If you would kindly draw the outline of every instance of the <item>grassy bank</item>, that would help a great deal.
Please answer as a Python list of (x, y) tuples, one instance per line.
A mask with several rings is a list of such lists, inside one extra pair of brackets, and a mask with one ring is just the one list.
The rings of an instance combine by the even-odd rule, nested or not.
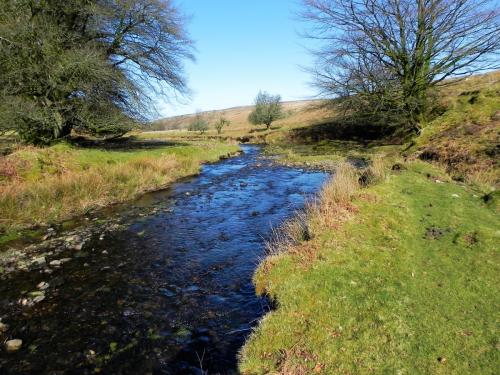
[[(405, 145), (384, 145), (384, 141), (348, 142), (328, 139), (328, 132), (335, 131), (334, 126), (302, 132), (314, 137), (301, 139), (286, 133), (268, 135), (267, 152), (279, 155), (282, 163), (338, 170), (335, 179), (325, 186), (318, 200), (294, 220), (285, 224), (270, 245), (270, 254), (260, 265), (254, 278), (258, 293), (269, 294), (276, 302), (278, 308), (265, 316), (241, 352), (240, 369), (243, 374), (380, 374), (495, 374), (500, 362), (498, 337), (500, 265), (498, 252), (500, 215), (498, 192), (500, 173), (498, 150), (500, 131), (500, 73), (496, 72), (450, 85), (441, 89), (442, 113), (431, 122), (424, 125), (421, 135)], [(343, 162), (359, 158), (372, 161), (372, 165), (362, 176)]]
[(498, 243), (500, 239), (498, 210), (486, 204), (475, 189), (451, 181), (443, 170), (419, 161), (404, 164), (404, 170), (397, 172), (375, 172), (378, 182), (367, 188), (359, 189), (354, 175), (341, 171), (339, 178), (326, 186), (319, 202), (310, 209), (307, 220), (308, 236), (303, 237), (296, 229), (290, 231), (295, 241), (285, 241), (285, 251), (276, 251), (261, 264), (255, 276), (257, 291), (268, 294), (278, 302), (278, 308), (265, 317), (244, 348), (241, 360), (241, 371), (246, 374), (282, 373), (287, 374), (335, 373), (352, 374), (385, 373), (418, 374), (495, 374), (498, 367), (498, 323), (500, 303), (497, 288), (499, 281)]
[(85, 148), (64, 144), (59, 144), (46, 148), (22, 147), (9, 155), (2, 158), (0, 165), (0, 226), (5, 240), (15, 237), (17, 229), (38, 224), (55, 222), (80, 214), (92, 209), (131, 199), (144, 192), (162, 188), (178, 178), (197, 173), (201, 163), (219, 160), (220, 156), (235, 152), (239, 147), (235, 144), (205, 141), (199, 142), (172, 144), (157, 142), (126, 143), (120, 147), (108, 149), (102, 148)]

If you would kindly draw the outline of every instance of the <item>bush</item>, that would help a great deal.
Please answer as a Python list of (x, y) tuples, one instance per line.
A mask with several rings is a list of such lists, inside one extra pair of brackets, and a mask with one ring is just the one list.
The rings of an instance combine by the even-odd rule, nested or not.
[(201, 133), (199, 134), (202, 134), (208, 130), (209, 126), (208, 127), (208, 122), (203, 118), (201, 114), (198, 113), (188, 126), (188, 131), (197, 131)]

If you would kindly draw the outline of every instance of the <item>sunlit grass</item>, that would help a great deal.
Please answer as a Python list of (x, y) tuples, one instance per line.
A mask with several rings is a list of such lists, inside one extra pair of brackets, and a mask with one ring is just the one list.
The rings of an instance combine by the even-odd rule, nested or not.
[[(278, 308), (265, 317), (244, 348), (241, 359), (241, 371), (245, 374), (281, 373), (286, 374), (336, 373), (355, 374), (388, 373), (419, 374), (494, 374), (498, 364), (498, 319), (499, 301), (497, 291), (500, 271), (497, 245), (500, 239), (498, 212), (486, 206), (476, 190), (449, 182), (443, 171), (420, 161), (405, 164), (405, 170), (382, 176), (379, 183), (356, 192), (351, 202), (354, 208), (323, 213), (319, 217), (330, 217), (331, 221), (317, 220), (313, 214), (309, 222), (311, 240), (302, 242), (279, 254), (266, 258), (255, 275), (257, 290), (270, 294), (277, 302)], [(346, 199), (336, 200), (345, 206)]]
[(198, 142), (189, 144), (160, 146), (149, 149), (111, 150), (78, 148), (67, 144), (59, 144), (46, 148), (24, 147), (2, 159), (0, 186), (0, 207), (1, 217), (0, 228), (6, 230), (59, 220), (83, 213), (91, 209), (130, 199), (144, 192), (161, 188), (178, 178), (198, 172), (201, 162), (218, 160), (220, 156), (238, 150), (238, 145), (217, 142)]

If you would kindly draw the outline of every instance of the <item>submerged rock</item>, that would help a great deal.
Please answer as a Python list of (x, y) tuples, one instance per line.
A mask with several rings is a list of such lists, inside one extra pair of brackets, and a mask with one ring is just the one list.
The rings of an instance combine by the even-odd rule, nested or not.
[(71, 247), (73, 250), (78, 251), (82, 250), (83, 246), (84, 246), (85, 242), (81, 242), (76, 244)]
[(192, 332), (187, 328), (186, 327), (182, 327), (178, 329), (175, 334), (176, 336), (176, 337), (184, 339), (188, 338), (192, 336)]
[(175, 292), (166, 288), (160, 288), (159, 290), (163, 296), (168, 297), (173, 297), (177, 294)]
[(5, 347), (7, 352), (14, 352), (19, 350), (22, 346), (22, 340), (18, 339), (12, 339), (14, 340), (9, 340), (5, 343)]
[(45, 295), (42, 295), (35, 297), (33, 300), (34, 303), (38, 303), (43, 301), (45, 299)]

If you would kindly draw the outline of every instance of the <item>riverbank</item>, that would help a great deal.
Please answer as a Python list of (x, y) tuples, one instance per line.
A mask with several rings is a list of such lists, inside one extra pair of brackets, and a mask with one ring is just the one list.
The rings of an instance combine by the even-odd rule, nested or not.
[[(269, 247), (270, 253), (260, 265), (254, 277), (257, 292), (272, 297), (278, 308), (266, 315), (241, 351), (240, 369), (243, 374), (361, 374), (384, 373), (423, 374), (494, 374), (498, 365), (498, 328), (500, 261), (498, 252), (500, 213), (498, 189), (500, 185), (500, 168), (498, 154), (500, 119), (499, 75), (495, 73), (448, 86), (442, 98), (447, 110), (423, 128), (422, 135), (403, 145), (389, 145), (382, 142), (348, 142), (333, 140), (319, 127), (311, 139), (298, 139), (286, 134), (275, 138), (267, 148), (267, 153), (277, 155), (277, 163), (338, 171), (335, 178), (325, 186), (317, 201), (294, 220), (285, 224)], [(355, 160), (365, 161), (371, 167), (357, 172), (348, 166)]]
[(494, 206), (486, 202), (482, 193), (473, 187), (452, 181), (442, 169), (419, 161), (398, 164), (378, 174), (380, 180), (367, 188), (356, 188), (358, 176), (345, 174), (325, 187), (318, 207), (313, 207), (301, 227), (308, 227), (306, 238), (292, 230), (294, 241), (283, 242), (283, 237), (271, 248), (281, 250), (269, 256), (259, 267), (254, 278), (258, 293), (266, 293), (277, 302), (278, 309), (266, 315), (242, 351), (240, 370), (245, 374), (290, 373), (299, 374), (322, 373), (463, 373), (476, 374), (495, 373), (498, 362), (497, 322), (499, 305), (497, 290), (500, 271), (497, 245), (500, 239), (498, 231), (499, 215)]
[(201, 163), (214, 161), (238, 151), (238, 144), (210, 141), (186, 142), (172, 142), (143, 141), (124, 141), (110, 147), (96, 146), (81, 147), (64, 143), (45, 148), (21, 147), (9, 155), (2, 157), (0, 176), (0, 243), (4, 243), (30, 233), (37, 233), (39, 228), (48, 224), (56, 223), (74, 216), (115, 203), (130, 200), (148, 191), (162, 189), (177, 179), (198, 173)]

